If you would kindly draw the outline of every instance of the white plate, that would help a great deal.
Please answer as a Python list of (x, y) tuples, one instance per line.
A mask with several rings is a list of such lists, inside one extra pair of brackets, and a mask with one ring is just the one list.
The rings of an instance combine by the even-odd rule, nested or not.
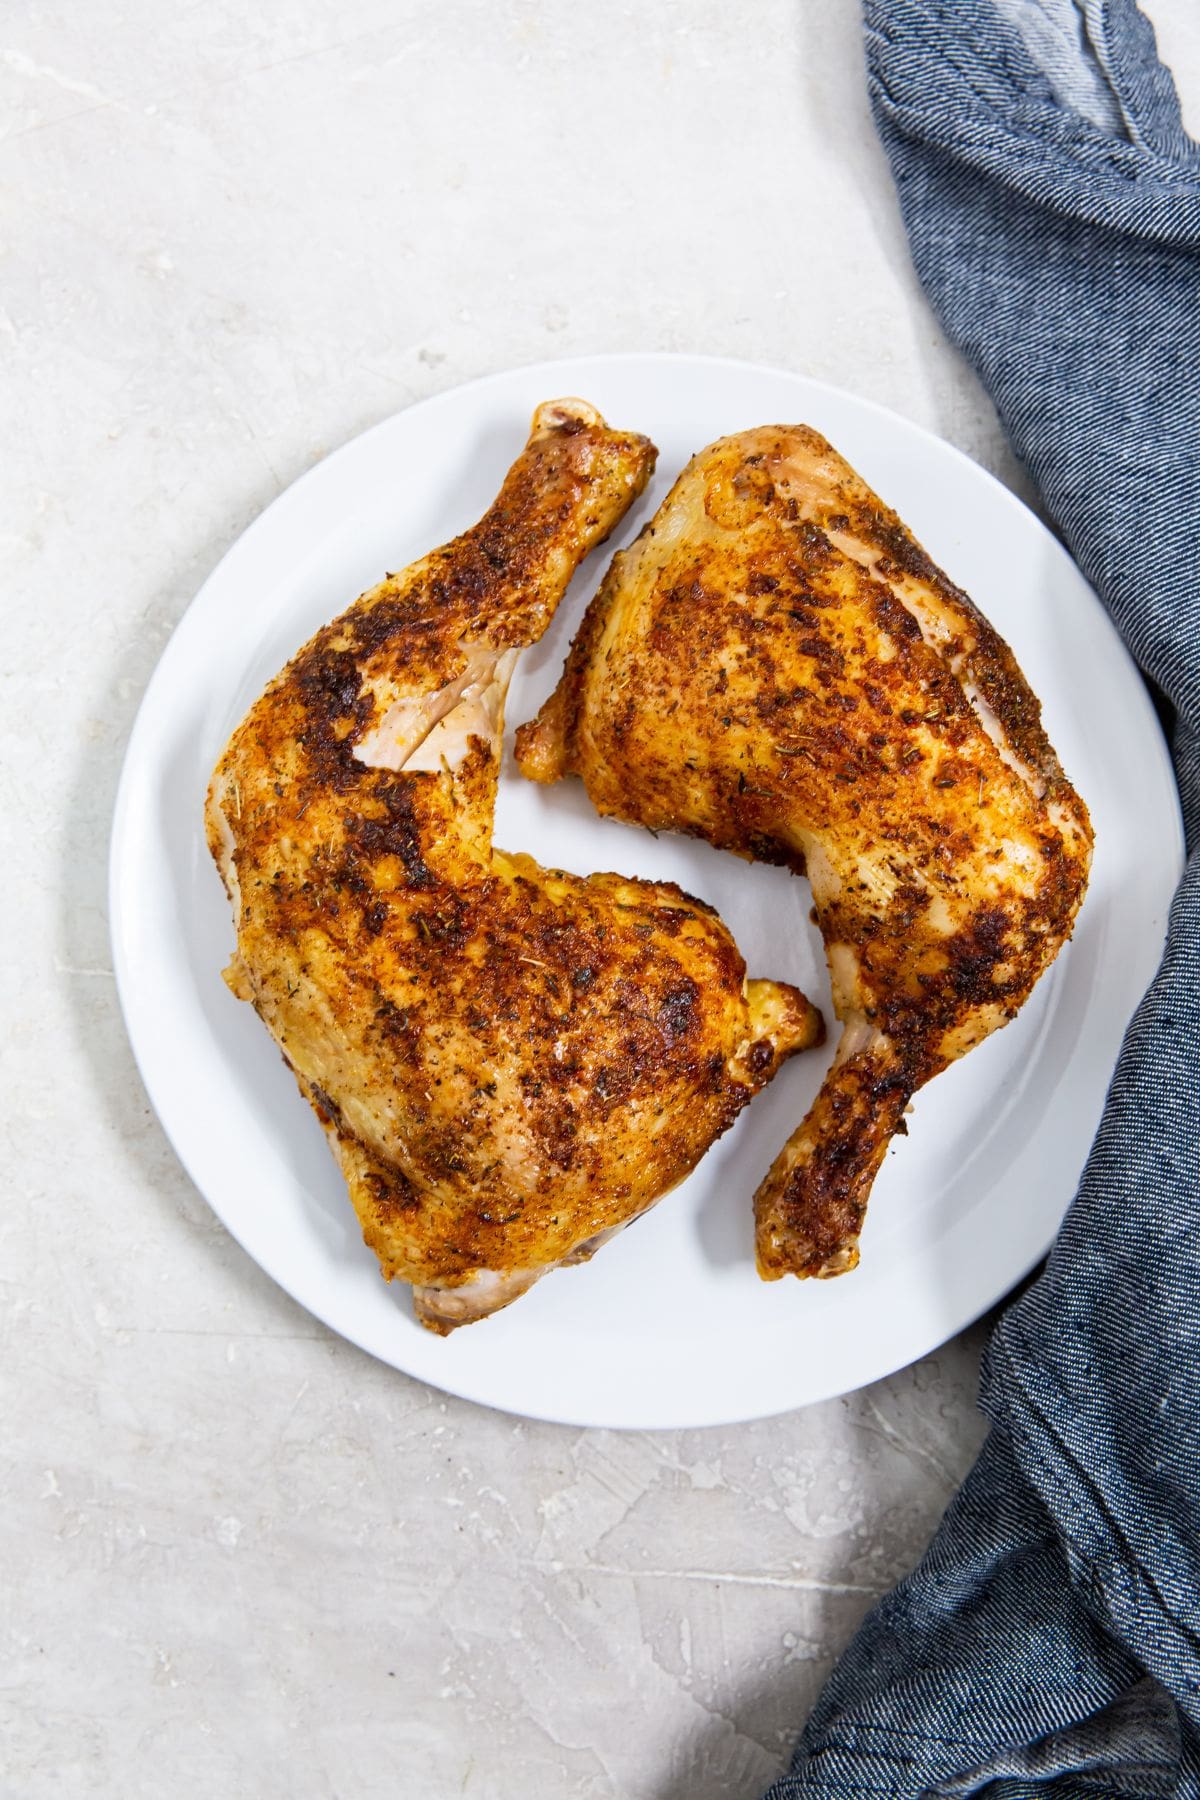
[[(454, 1393), (532, 1417), (616, 1427), (689, 1426), (759, 1417), (854, 1389), (934, 1349), (1003, 1295), (1046, 1252), (1078, 1181), (1127, 1021), (1155, 969), (1183, 853), (1177, 799), (1165, 746), (1143, 684), (1101, 606), (1054, 537), (1003, 487), (953, 448), (873, 404), (792, 374), (708, 358), (648, 355), (569, 360), (502, 374), (415, 405), (330, 456), (278, 499), (224, 558), (182, 620), (148, 688), (131, 739), (116, 808), (111, 857), (111, 918), (117, 979), (130, 1036), (153, 1105), (190, 1176), (251, 1257), (317, 1318), (388, 1363)], [(751, 1194), (816, 1090), (828, 1053), (801, 1056), (760, 1096), (684, 1185), (584, 1267), (552, 1274), (509, 1310), (442, 1341), (414, 1324), (407, 1287), (379, 1279), (318, 1126), (253, 1012), (230, 997), (219, 976), (233, 942), (228, 907), (203, 842), (200, 810), (208, 774), (229, 732), (265, 682), (312, 632), (367, 587), (471, 523), (491, 500), (540, 399), (582, 394), (616, 426), (649, 433), (661, 449), (657, 479), (618, 537), (632, 538), (690, 454), (719, 435), (766, 422), (808, 422), (826, 434), (1007, 637), (1043, 703), (1049, 733), (1096, 824), (1096, 865), (1075, 936), (1016, 1021), (925, 1089), (875, 1184), (858, 1272), (836, 1281), (760, 1283), (753, 1268)], [(496, 841), (581, 873), (608, 869), (673, 880), (719, 907), (754, 973), (794, 980), (828, 1009), (828, 985), (805, 882), (696, 845), (596, 819), (577, 783), (546, 789), (524, 783), (507, 767), (501, 784)], [(509, 698), (509, 733), (548, 692), (612, 544), (586, 564), (545, 640), (525, 655)]]

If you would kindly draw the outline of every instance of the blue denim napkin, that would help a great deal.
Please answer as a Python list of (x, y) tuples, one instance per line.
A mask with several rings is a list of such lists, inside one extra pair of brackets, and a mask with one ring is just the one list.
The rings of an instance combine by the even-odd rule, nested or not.
[(981, 1401), (993, 1425), (987, 1445), (918, 1569), (874, 1610), (834, 1673), (805, 1728), (791, 1774), (772, 1787), (769, 1800), (858, 1796), (1200, 1796), (1200, 852), (1200, 239), (1200, 151), (1184, 132), (1172, 80), (1158, 62), (1152, 28), (1131, 0), (865, 0), (867, 60), (875, 117), (891, 162), (920, 280), (951, 339), (979, 373), (1056, 526), (1174, 715), (1173, 748), (1192, 856), (1174, 904), (1164, 963), (1129, 1030), (1090, 1161), (1044, 1274), (1002, 1318), (985, 1359)]

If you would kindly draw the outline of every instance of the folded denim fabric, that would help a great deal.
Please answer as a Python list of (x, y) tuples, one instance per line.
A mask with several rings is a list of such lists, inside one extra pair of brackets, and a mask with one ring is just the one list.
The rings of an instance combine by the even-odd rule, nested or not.
[(1185, 133), (1172, 80), (1158, 60), (1151, 26), (1131, 0), (864, 0), (870, 91), (923, 287), (949, 336), (980, 375), (1057, 528), (1166, 705), (1191, 857), (1173, 907), (1163, 965), (1129, 1028), (1088, 1166), (1043, 1275), (1002, 1317), (985, 1358), (981, 1402), (992, 1423), (990, 1438), (919, 1568), (872, 1612), (830, 1679), (770, 1800), (859, 1796), (1200, 1796), (1200, 682), (1200, 151)]

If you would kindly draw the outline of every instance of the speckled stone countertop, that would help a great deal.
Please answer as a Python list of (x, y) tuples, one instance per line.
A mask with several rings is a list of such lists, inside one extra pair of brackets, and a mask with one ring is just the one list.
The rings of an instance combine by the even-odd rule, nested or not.
[[(637, 348), (703, 350), (785, 365), (867, 394), (943, 434), (1024, 492), (989, 406), (922, 306), (865, 100), (854, 0), (666, 0), (608, 8), (555, 0), (296, 0), (288, 6), (13, 3), (0, 33), (5, 228), (0, 306), (4, 594), (3, 731), (4, 1201), (1, 1218), (0, 1794), (195, 1800), (467, 1796), (469, 1800), (749, 1800), (776, 1771), (832, 1660), (869, 1604), (916, 1557), (983, 1436), (974, 1400), (982, 1326), (913, 1369), (845, 1400), (750, 1426), (634, 1435), (529, 1424), (444, 1398), (337, 1341), (269, 1283), (226, 1235), (176, 1163), (144, 1099), (115, 1004), (105, 921), (105, 852), (118, 765), (139, 698), (165, 640), (204, 576), (266, 502), (328, 450), (409, 402), (481, 373), (557, 354)], [(1200, 109), (1200, 17), (1189, 0), (1150, 0), (1194, 123)]]

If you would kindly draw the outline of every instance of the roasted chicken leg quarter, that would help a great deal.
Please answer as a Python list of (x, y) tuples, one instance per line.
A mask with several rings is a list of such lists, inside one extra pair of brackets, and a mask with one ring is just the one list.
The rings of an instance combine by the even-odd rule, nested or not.
[(818, 1037), (820, 1017), (795, 988), (746, 978), (737, 948), (714, 912), (672, 886), (601, 874), (585, 880), (493, 848), (491, 837), (507, 685), (520, 649), (540, 637), (581, 558), (607, 535), (644, 487), (656, 454), (647, 439), (611, 431), (593, 408), (574, 400), (545, 404), (493, 507), (475, 528), (384, 582), (312, 638), (267, 689), (232, 736), (212, 779), (206, 813), (208, 840), (233, 907), (238, 942), (226, 979), (258, 1011), (324, 1126), (383, 1274), (412, 1283), (420, 1321), (442, 1333), (511, 1302), (551, 1267), (580, 1260), (680, 1180), (788, 1054)]
[(1041, 724), (1040, 707), (1007, 645), (885, 505), (820, 435), (803, 427), (763, 427), (717, 442), (694, 458), (634, 547), (616, 557), (579, 630), (558, 688), (536, 721), (518, 731), (517, 756), (524, 773), (543, 782), (577, 772), (598, 810), (654, 828), (687, 830), (731, 851), (808, 873), (827, 953), (835, 1008), (844, 1028), (834, 1063), (811, 1110), (771, 1168), (756, 1197), (757, 1249), (761, 1274), (835, 1275), (855, 1266), (867, 1194), (914, 1091), (1015, 1014), (1069, 935), (1086, 887), (1092, 840), (1087, 810), (1065, 776)]

